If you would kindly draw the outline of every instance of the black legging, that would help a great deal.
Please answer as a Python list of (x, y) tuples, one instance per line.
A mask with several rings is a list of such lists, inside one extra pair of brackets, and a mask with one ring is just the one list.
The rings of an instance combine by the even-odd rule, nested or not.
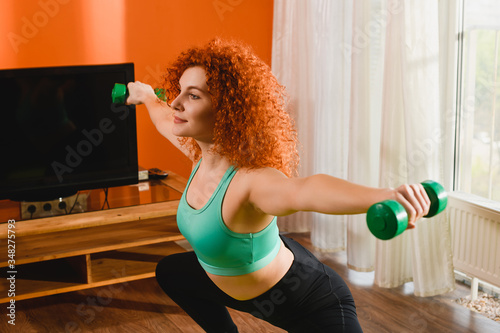
[(289, 332), (313, 333), (328, 332), (363, 332), (357, 319), (354, 300), (348, 287), (339, 275), (329, 267), (323, 264), (306, 249), (294, 240), (281, 236), (286, 246), (293, 252), (295, 259), (290, 269), (276, 285), (263, 294), (253, 299), (242, 301), (236, 300), (219, 289), (210, 279), (200, 265), (194, 253), (190, 252), (171, 255), (164, 258), (157, 264), (156, 277), (160, 287), (208, 333), (239, 332), (230, 316), (226, 307), (249, 313)]

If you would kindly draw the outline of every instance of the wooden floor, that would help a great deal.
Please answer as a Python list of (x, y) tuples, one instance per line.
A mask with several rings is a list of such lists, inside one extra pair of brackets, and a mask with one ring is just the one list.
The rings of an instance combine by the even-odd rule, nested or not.
[[(24, 333), (37, 332), (90, 332), (143, 333), (167, 332), (192, 333), (203, 332), (190, 318), (167, 297), (161, 291), (153, 278), (139, 281), (17, 302), (15, 326), (7, 324), (8, 318), (5, 314), (7, 304), (1, 304), (0, 332), (20, 332)], [(411, 282), (397, 289), (382, 289), (373, 285), (373, 273), (359, 273), (346, 269), (345, 253), (331, 254), (316, 253), (321, 260), (335, 269), (348, 283), (356, 301), (359, 320), (365, 332), (412, 332), (468, 332), (487, 333), (500, 332), (500, 324), (451, 302), (454, 299), (465, 296), (470, 292), (467, 287), (459, 285), (453, 293), (431, 298), (421, 298), (413, 296), (413, 290)], [(241, 333), (276, 332), (284, 332), (248, 315), (230, 310)], [(291, 236), (310, 249), (308, 234), (296, 234)]]

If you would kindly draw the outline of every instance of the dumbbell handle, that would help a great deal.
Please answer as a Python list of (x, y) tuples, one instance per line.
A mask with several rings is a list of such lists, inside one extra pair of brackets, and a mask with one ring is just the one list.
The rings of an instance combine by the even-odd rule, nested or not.
[[(370, 207), (367, 213), (367, 225), (373, 235), (380, 239), (385, 240), (391, 239), (402, 233), (408, 227), (408, 214), (401, 204), (394, 200), (387, 200), (375, 204)], [(431, 202), (429, 213), (425, 217), (431, 217), (436, 215), (443, 211), (447, 205), (447, 193), (441, 184), (431, 180), (428, 180), (421, 183), (425, 190)]]
[[(112, 95), (112, 103), (123, 104), (125, 103), (129, 95), (125, 84), (117, 83), (115, 83), (114, 88), (113, 86), (111, 97)], [(165, 90), (159, 88), (155, 88), (154, 90), (157, 97), (164, 101), (166, 101)]]

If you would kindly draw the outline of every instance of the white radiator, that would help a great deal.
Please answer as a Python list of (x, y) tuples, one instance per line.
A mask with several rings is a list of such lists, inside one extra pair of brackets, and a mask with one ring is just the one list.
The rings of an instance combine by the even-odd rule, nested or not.
[(476, 298), (477, 294), (477, 279), (481, 280), (497, 287), (500, 287), (500, 204), (477, 196), (459, 192), (453, 192), (449, 194), (447, 211), (449, 215), (452, 234), (453, 261), (455, 270), (463, 273), (472, 278), (472, 299)]

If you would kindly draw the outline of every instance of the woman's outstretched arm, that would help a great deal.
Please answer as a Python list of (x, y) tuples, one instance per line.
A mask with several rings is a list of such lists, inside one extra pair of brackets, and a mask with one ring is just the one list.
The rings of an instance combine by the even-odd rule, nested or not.
[(395, 189), (385, 188), (387, 189), (376, 188), (360, 185), (338, 178), (322, 174), (301, 178), (288, 178), (275, 169), (267, 168), (254, 172), (249, 183), (249, 200), (252, 205), (267, 214), (274, 215), (287, 215), (299, 211), (313, 211), (326, 214), (355, 214), (366, 213), (370, 206), (381, 201), (391, 199), (400, 202), (409, 214), (409, 228), (413, 228), (417, 220), (427, 214), (430, 206), (430, 200), (421, 184), (407, 185), (402, 185)]

